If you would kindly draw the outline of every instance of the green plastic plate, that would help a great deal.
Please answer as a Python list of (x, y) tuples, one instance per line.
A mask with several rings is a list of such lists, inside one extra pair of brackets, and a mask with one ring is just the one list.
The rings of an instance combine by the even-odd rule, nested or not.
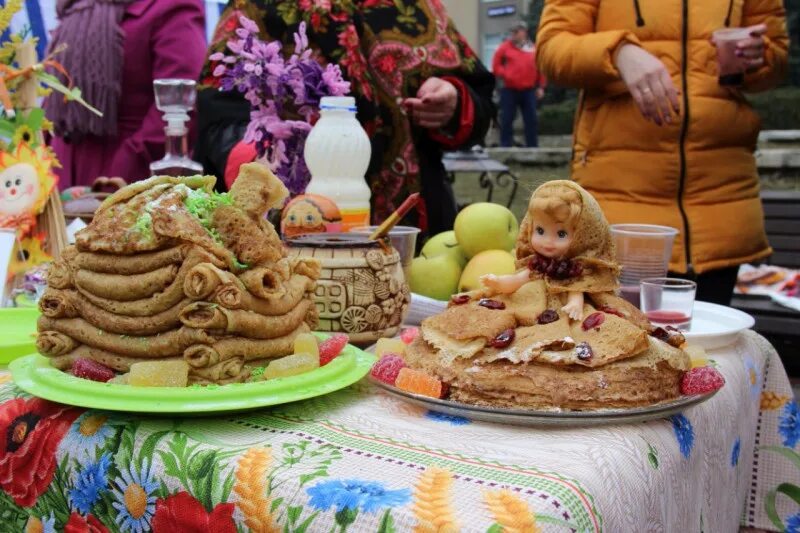
[(5, 365), (18, 358), (36, 351), (35, 344), (36, 340), (35, 336), (37, 329), (37, 320), (40, 314), (38, 308), (0, 308), (0, 365)]
[(80, 407), (140, 413), (201, 414), (241, 411), (296, 401), (326, 394), (346, 387), (358, 381), (369, 372), (376, 357), (348, 344), (341, 354), (327, 365), (301, 375), (256, 382), (224, 385), (192, 386), (185, 388), (153, 387), (140, 387), (96, 382), (78, 378), (50, 366), (48, 359), (38, 354), (28, 355), (12, 362), (10, 367), (15, 384), (28, 393), (48, 400)]

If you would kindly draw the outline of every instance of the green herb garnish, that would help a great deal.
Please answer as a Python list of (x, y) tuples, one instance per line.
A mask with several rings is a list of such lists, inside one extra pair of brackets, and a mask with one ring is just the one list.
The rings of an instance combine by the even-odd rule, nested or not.
[(219, 205), (233, 205), (233, 200), (229, 193), (207, 192), (200, 189), (190, 189), (184, 201), (184, 205), (189, 213), (195, 217), (207, 231), (214, 241), (221, 244), (222, 240), (218, 232), (212, 225), (213, 212)]

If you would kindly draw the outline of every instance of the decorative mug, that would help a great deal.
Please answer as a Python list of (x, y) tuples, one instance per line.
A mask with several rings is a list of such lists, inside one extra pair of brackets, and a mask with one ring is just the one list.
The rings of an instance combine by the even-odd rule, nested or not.
[(354, 344), (373, 344), (377, 339), (396, 335), (408, 311), (410, 300), (410, 293), (403, 274), (402, 266), (398, 252), (388, 244), (369, 240), (366, 235), (347, 233), (325, 233), (298, 236), (287, 240), (289, 256), (312, 257), (321, 262), (322, 272), (313, 296), (319, 315), (318, 331), (347, 333)]

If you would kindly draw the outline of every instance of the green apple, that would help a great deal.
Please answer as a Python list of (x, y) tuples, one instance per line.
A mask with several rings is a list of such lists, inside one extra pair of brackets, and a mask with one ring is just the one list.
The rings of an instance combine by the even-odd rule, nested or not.
[(462, 273), (459, 283), (459, 292), (463, 292), (473, 290), (480, 287), (480, 277), (487, 274), (505, 275), (509, 274), (513, 274), (516, 270), (515, 260), (512, 254), (504, 250), (486, 250), (475, 255), (468, 263)]
[(496, 249), (510, 251), (515, 245), (519, 229), (518, 221), (512, 212), (504, 206), (495, 203), (482, 202), (469, 205), (457, 215), (454, 226), (455, 234), (458, 242), (469, 259), (482, 251)]
[(455, 258), (450, 254), (441, 254), (433, 257), (427, 257), (421, 256), (414, 259), (410, 268), (410, 278), (408, 282), (412, 292), (442, 301), (446, 301), (456, 292), (461, 274), (461, 267)]
[(458, 243), (455, 236), (455, 232), (451, 230), (446, 232), (440, 233), (427, 240), (420, 253), (428, 258), (445, 253), (452, 255), (463, 269), (467, 263), (467, 258), (463, 250)]

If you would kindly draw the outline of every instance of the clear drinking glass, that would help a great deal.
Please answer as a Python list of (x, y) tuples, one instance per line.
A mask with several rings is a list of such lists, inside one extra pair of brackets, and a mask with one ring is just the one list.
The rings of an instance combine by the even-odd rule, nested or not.
[(641, 281), (641, 309), (653, 325), (660, 326), (671, 326), (686, 330), (690, 327), (697, 286), (695, 282), (681, 279), (659, 277), (661, 278), (646, 278)]
[(620, 295), (638, 308), (640, 305), (640, 281), (647, 278), (664, 277), (667, 273), (674, 239), (679, 230), (670, 227), (645, 224), (613, 224), (610, 229), (615, 246), (617, 263), (621, 266), (620, 280)]

